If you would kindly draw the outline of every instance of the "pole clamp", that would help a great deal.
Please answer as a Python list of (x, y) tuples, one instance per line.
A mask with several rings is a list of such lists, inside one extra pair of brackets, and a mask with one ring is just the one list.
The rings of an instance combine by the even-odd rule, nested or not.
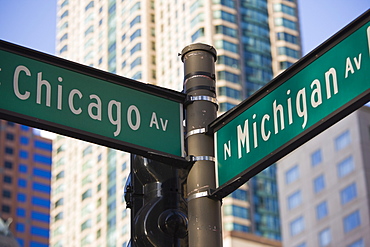
[(197, 134), (202, 134), (207, 132), (206, 129), (207, 128), (201, 128), (197, 129), (194, 129), (190, 131), (187, 133), (185, 138), (189, 138), (187, 137)]
[(190, 155), (186, 157), (187, 160), (191, 162), (202, 161), (210, 161), (214, 162), (216, 161), (215, 157), (211, 156), (196, 156)]
[(206, 197), (210, 196), (211, 192), (210, 194), (209, 190), (205, 190), (207, 191), (203, 191), (192, 194), (189, 196), (188, 196), (187, 200), (188, 202), (194, 199), (196, 199), (202, 197)]
[(199, 95), (195, 96), (191, 95), (188, 95), (185, 103), (183, 104), (188, 105), (194, 102), (195, 101), (207, 101), (212, 103), (216, 105), (217, 109), (218, 107), (218, 102), (216, 98), (214, 97), (203, 95)]

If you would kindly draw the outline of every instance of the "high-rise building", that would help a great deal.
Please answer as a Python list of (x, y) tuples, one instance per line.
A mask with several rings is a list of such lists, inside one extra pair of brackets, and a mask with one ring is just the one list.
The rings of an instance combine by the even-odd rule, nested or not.
[[(141, 81), (181, 91), (183, 78), (183, 64), (178, 54), (187, 45), (198, 42), (210, 44), (216, 48), (218, 54), (216, 64), (217, 90), (220, 114), (232, 108), (271, 80), (274, 76), (288, 67), (301, 56), (298, 9), (296, 0), (137, 0), (133, 1), (99, 0), (58, 0), (57, 51), (59, 56)], [(276, 167), (273, 165), (223, 200), (223, 216), (224, 231), (237, 231), (250, 233), (275, 240), (281, 240), (276, 179)], [(71, 145), (71, 149), (78, 145)]]
[(130, 238), (130, 218), (127, 212), (123, 194), (130, 166), (128, 154), (123, 152), (70, 138), (59, 136), (54, 140), (53, 163), (52, 190), (51, 203), (51, 211), (50, 246), (126, 246)]
[(370, 108), (364, 106), (302, 146), (278, 162), (278, 179), (280, 203), (280, 209), (282, 221), (282, 228), (283, 246), (296, 246), (303, 247), (318, 246), (322, 247), (328, 246), (362, 247), (370, 245), (370, 225), (369, 221), (370, 197), (369, 184), (370, 178), (369, 155), (370, 143)]
[(10, 230), (18, 242), (21, 247), (40, 246), (48, 246), (49, 241), (50, 207), (50, 193), (51, 189), (50, 180), (51, 176), (52, 148), (51, 140), (41, 137), (35, 129), (3, 120), (0, 120), (0, 188), (1, 192), (0, 199), (0, 217), (6, 221), (13, 221), (10, 225)]

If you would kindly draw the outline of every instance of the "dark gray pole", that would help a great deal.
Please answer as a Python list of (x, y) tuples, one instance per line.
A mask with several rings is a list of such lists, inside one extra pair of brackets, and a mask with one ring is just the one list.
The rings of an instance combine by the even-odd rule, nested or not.
[(216, 186), (215, 169), (214, 146), (213, 135), (207, 135), (207, 127), (216, 117), (217, 107), (216, 96), (215, 73), (216, 50), (211, 46), (203, 44), (193, 44), (186, 47), (182, 50), (181, 57), (184, 64), (184, 91), (187, 95), (187, 101), (185, 105), (186, 123), (186, 140), (188, 157), (195, 162), (188, 175), (187, 182), (188, 218), (189, 247), (203, 247), (207, 246), (218, 247), (222, 247), (221, 201), (208, 198), (211, 192)]

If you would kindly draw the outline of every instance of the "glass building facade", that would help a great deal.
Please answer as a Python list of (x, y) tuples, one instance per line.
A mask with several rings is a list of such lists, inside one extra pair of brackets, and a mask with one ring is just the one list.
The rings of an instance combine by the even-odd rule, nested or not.
[[(299, 21), (296, 0), (139, 0), (132, 1), (98, 0), (58, 0), (57, 49), (60, 56), (137, 80), (181, 91), (183, 87), (183, 64), (178, 55), (184, 47), (192, 43), (205, 43), (215, 46), (218, 55), (216, 63), (217, 90), (220, 114), (232, 108), (251, 95), (292, 64), (301, 56)], [(276, 175), (276, 166), (273, 165), (223, 200), (223, 222), (225, 231), (235, 231), (253, 234), (275, 240), (281, 240)], [(116, 224), (121, 222), (118, 209), (112, 209), (116, 214)], [(116, 231), (127, 232), (127, 227), (122, 229), (116, 226)], [(121, 195), (116, 194), (116, 199)]]
[(27, 126), (17, 124), (0, 119), (0, 186), (1, 190), (0, 201), (0, 217), (4, 220), (13, 219), (10, 229), (20, 246), (24, 247), (35, 246), (48, 246), (49, 240), (50, 210), (51, 175), (52, 153), (52, 145), (51, 140), (39, 136), (38, 131)]

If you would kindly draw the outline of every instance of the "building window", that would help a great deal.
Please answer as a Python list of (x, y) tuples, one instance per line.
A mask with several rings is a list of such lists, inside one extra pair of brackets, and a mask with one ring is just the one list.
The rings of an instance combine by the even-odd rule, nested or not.
[(298, 165), (295, 165), (295, 166), (291, 168), (285, 173), (286, 183), (286, 184), (290, 184), (295, 181), (300, 177)]
[(18, 186), (21, 187), (25, 188), (27, 185), (27, 180), (20, 178), (18, 180)]
[(318, 150), (317, 150), (313, 153), (311, 155), (311, 162), (312, 166), (316, 166), (322, 162), (322, 154), (320, 149)]
[(294, 236), (304, 231), (305, 227), (304, 219), (303, 216), (301, 216), (297, 218), (290, 223), (290, 232), (291, 236)]
[(235, 105), (231, 103), (227, 102), (222, 102), (224, 103), (220, 103), (220, 112), (225, 112), (233, 108), (234, 106), (235, 108)]
[(6, 205), (2, 205), (2, 210), (1, 208), (2, 212), (6, 213), (10, 213), (11, 211), (11, 210), (10, 206)]
[(10, 176), (4, 175), (3, 180), (4, 183), (8, 183), (11, 184), (12, 182), (12, 177)]
[(248, 200), (247, 199), (247, 192), (246, 190), (238, 189), (236, 190), (229, 195), (232, 197), (232, 198), (244, 201)]
[[(226, 71), (218, 71), (217, 75), (217, 79), (220, 80), (224, 80), (238, 84), (240, 84), (240, 79), (239, 75)], [(220, 90), (219, 90), (220, 93), (224, 91)], [(240, 96), (239, 97), (240, 99)]]
[(316, 206), (316, 214), (317, 220), (319, 220), (327, 216), (328, 215), (327, 202), (325, 201), (323, 202), (322, 202)]
[(5, 198), (11, 198), (11, 191), (7, 190), (3, 190), (2, 196)]
[(94, 26), (90, 26), (87, 30), (86, 28), (85, 35), (86, 36), (91, 33), (94, 32)]
[(85, 191), (82, 195), (82, 201), (86, 199), (87, 198), (91, 197), (92, 195), (92, 189), (89, 189)]
[(275, 12), (282, 12), (289, 15), (294, 16), (295, 16), (295, 9), (291, 7), (284, 4), (278, 3), (273, 5), (273, 8)]
[(136, 11), (141, 9), (141, 4), (142, 3), (138, 2), (131, 7), (130, 12), (131, 14)]
[(39, 154), (34, 154), (33, 160), (36, 162), (41, 163), (48, 165), (51, 165), (52, 163), (52, 158), (49, 156), (47, 156)]
[(50, 170), (46, 170), (37, 168), (33, 168), (33, 175), (36, 176), (48, 179), (52, 178), (51, 177), (51, 172)]
[(49, 238), (49, 229), (47, 228), (38, 227), (34, 226), (31, 226), (31, 234), (42, 237), (47, 238)]
[(35, 147), (41, 149), (48, 151), (52, 151), (52, 143), (42, 141), (38, 140), (35, 140), (34, 143)]
[(82, 231), (88, 228), (91, 228), (92, 224), (92, 220), (90, 219), (87, 220), (81, 224), (81, 231)]
[(57, 220), (63, 219), (63, 212), (59, 212), (54, 218), (54, 222), (59, 221)]
[(293, 65), (293, 63), (286, 61), (281, 61), (280, 64), (280, 69), (283, 70), (287, 69), (288, 68)]
[(141, 29), (139, 29), (135, 31), (130, 37), (130, 41), (132, 42), (135, 38), (140, 37), (141, 37)]
[(295, 30), (297, 30), (297, 26), (296, 22), (289, 20), (285, 18), (279, 17), (280, 18), (275, 18), (275, 25), (278, 26), (283, 26), (290, 29)]
[(337, 165), (338, 177), (341, 178), (352, 172), (354, 169), (354, 161), (352, 156), (350, 156), (342, 161)]
[(54, 208), (58, 208), (56, 207), (60, 206), (64, 204), (64, 198), (61, 198), (55, 202), (55, 204)]
[(27, 173), (28, 169), (26, 165), (22, 164), (20, 164), (18, 168), (19, 172), (23, 173)]
[(349, 130), (347, 130), (341, 134), (337, 137), (335, 139), (335, 147), (336, 151), (338, 151), (343, 149), (348, 146), (351, 142), (351, 139)]
[(213, 15), (214, 19), (221, 19), (232, 23), (236, 23), (236, 17), (235, 15), (225, 11), (221, 10), (216, 10), (218, 11), (214, 11)]
[(133, 55), (135, 52), (140, 51), (142, 50), (142, 46), (141, 43), (139, 43), (135, 45), (130, 51), (130, 55)]
[(236, 223), (227, 222), (229, 223), (225, 223), (224, 227), (226, 231), (235, 231), (246, 232), (250, 232), (250, 228), (248, 226)]
[(301, 206), (302, 200), (301, 191), (299, 190), (295, 192), (288, 197), (288, 209), (291, 210), (299, 206), (300, 204)]
[(50, 201), (47, 199), (42, 198), (38, 197), (32, 197), (32, 204), (36, 205), (37, 206), (44, 207), (50, 209)]
[(68, 39), (68, 33), (66, 33), (60, 38), (59, 42), (61, 42)]
[(19, 232), (24, 232), (25, 228), (25, 225), (21, 223), (16, 223), (16, 231)]
[[(237, 30), (223, 25), (219, 25), (215, 27), (216, 30), (216, 34), (222, 34), (232, 37), (237, 38)], [(204, 29), (203, 30), (204, 32)]]
[(131, 28), (136, 24), (141, 22), (141, 16), (139, 15), (140, 16), (136, 16), (130, 23), (130, 28)]
[(89, 4), (87, 4), (86, 8), (85, 6), (85, 11), (86, 11), (91, 8), (94, 7), (94, 1), (90, 1)]
[(17, 216), (21, 217), (25, 217), (26, 215), (26, 210), (23, 208), (17, 208), (16, 212)]
[(299, 57), (299, 52), (296, 50), (286, 47), (278, 47), (278, 54), (281, 55), (286, 55), (293, 58), (298, 59)]
[(238, 53), (238, 45), (230, 42), (229, 41), (221, 40), (217, 40), (216, 39), (215, 44), (216, 49), (223, 49), (234, 53)]
[(321, 191), (325, 188), (325, 182), (324, 175), (319, 175), (321, 176), (316, 177), (313, 182), (314, 186), (314, 191), (315, 193), (319, 193)]
[(203, 22), (204, 20), (204, 13), (199, 13), (197, 16), (192, 19), (190, 23), (191, 27), (192, 28), (199, 23)]
[(225, 205), (224, 208), (224, 214), (227, 216), (232, 216), (240, 218), (248, 219), (248, 210), (247, 208), (234, 205)]
[(50, 223), (50, 215), (45, 213), (34, 211), (31, 212), (31, 217), (33, 220), (47, 223)]
[(142, 58), (140, 57), (136, 58), (131, 64), (131, 69), (135, 68), (137, 66), (142, 64)]
[(64, 12), (63, 13), (60, 17), (60, 19), (64, 19), (63, 18), (68, 16), (69, 15), (69, 11), (67, 10)]
[(13, 163), (9, 161), (5, 161), (4, 163), (4, 167), (7, 169), (12, 169), (13, 167)]
[(347, 246), (348, 247), (365, 247), (363, 239), (360, 239)]
[(6, 140), (13, 141), (14, 139), (14, 134), (10, 133), (6, 133)]
[(56, 176), (56, 180), (58, 180), (62, 178), (64, 178), (64, 173), (65, 175), (64, 171), (59, 172)]
[(196, 41), (197, 39), (204, 36), (205, 34), (203, 26), (202, 28), (200, 28), (190, 37), (192, 38), (192, 42)]
[(17, 196), (17, 201), (22, 202), (26, 202), (26, 195), (22, 193), (18, 193)]
[(356, 210), (356, 211), (350, 214), (343, 219), (344, 232), (347, 233), (353, 230), (361, 225), (360, 214), (359, 210)]
[(14, 154), (14, 152), (13, 148), (9, 147), (5, 147), (5, 152), (6, 154), (10, 154), (10, 155)]
[(282, 40), (295, 44), (299, 44), (298, 39), (299, 38), (295, 36), (284, 32), (280, 32), (278, 33), (277, 34), (277, 38), (278, 40)]
[(351, 201), (357, 197), (357, 192), (356, 183), (353, 183), (349, 185), (340, 192), (341, 204), (343, 205)]
[(51, 190), (51, 189), (50, 185), (34, 182), (33, 181), (32, 188), (35, 192), (36, 191), (43, 193), (50, 194)]
[(331, 233), (329, 228), (327, 228), (325, 229), (319, 233), (319, 246), (322, 247), (328, 246), (331, 242)]
[(27, 159), (29, 155), (28, 151), (24, 150), (20, 150), (19, 153), (19, 157), (25, 159)]

